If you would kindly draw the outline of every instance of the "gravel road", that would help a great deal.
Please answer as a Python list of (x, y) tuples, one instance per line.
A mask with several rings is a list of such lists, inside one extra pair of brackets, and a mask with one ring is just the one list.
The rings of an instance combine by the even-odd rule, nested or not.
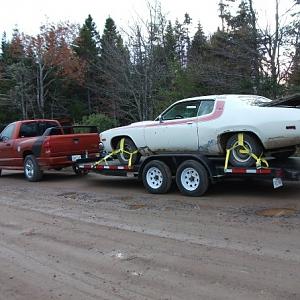
[[(300, 183), (287, 183), (282, 189), (274, 190), (269, 181), (226, 181), (213, 186), (203, 198), (192, 198), (181, 196), (175, 186), (168, 195), (152, 195), (147, 193), (140, 182), (132, 178), (110, 178), (95, 174), (77, 178), (69, 171), (48, 173), (42, 182), (30, 183), (25, 180), (22, 173), (4, 171), (0, 181), (0, 299), (6, 300), (15, 299), (41, 300), (52, 299), (176, 299), (180, 300), (197, 299), (300, 299)], [(271, 208), (288, 208), (296, 210), (294, 214), (276, 217), (259, 216), (256, 212)]]

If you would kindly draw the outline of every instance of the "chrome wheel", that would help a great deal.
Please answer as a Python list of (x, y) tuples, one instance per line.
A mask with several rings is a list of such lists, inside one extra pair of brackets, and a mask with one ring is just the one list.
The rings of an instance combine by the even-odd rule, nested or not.
[[(235, 160), (240, 163), (244, 163), (247, 162), (252, 159), (251, 154), (253, 151), (251, 145), (251, 144), (246, 141), (244, 141), (244, 147), (242, 146), (238, 146), (232, 150), (232, 154)], [(243, 153), (246, 149), (250, 152), (248, 153)]]
[(29, 158), (26, 162), (25, 166), (24, 170), (25, 168), (25, 174), (27, 178), (32, 178), (34, 174), (34, 167), (33, 163)]

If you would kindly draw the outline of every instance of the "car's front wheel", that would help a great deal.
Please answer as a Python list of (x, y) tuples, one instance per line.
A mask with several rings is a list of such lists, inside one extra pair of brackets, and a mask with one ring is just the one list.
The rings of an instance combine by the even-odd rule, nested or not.
[[(130, 157), (131, 155), (128, 153), (134, 153), (131, 158), (131, 165), (137, 164), (139, 162), (141, 155), (139, 152), (135, 152), (137, 151), (137, 148), (135, 144), (130, 138), (126, 137), (125, 139), (124, 137), (124, 144), (123, 149), (124, 151), (119, 152), (117, 155), (117, 156), (119, 160), (122, 165), (128, 165), (129, 163)], [(121, 147), (121, 143), (122, 139), (118, 141), (117, 148), (118, 149), (122, 148)]]
[[(244, 147), (238, 145), (238, 134), (235, 134), (231, 136), (228, 140), (226, 145), (226, 149), (231, 149), (229, 158), (229, 162), (231, 166), (236, 167), (249, 167), (254, 166), (256, 162), (255, 158), (250, 155), (253, 154), (257, 156), (258, 158), (263, 152), (263, 148), (259, 140), (253, 136), (249, 134), (244, 133), (243, 136), (243, 141)], [(248, 151), (248, 153), (245, 153), (245, 147)]]

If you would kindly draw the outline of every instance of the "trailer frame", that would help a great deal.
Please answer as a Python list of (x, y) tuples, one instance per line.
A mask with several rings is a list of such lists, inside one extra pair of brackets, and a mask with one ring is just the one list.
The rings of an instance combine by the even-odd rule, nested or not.
[(267, 160), (271, 166), (262, 168), (251, 167), (251, 168), (224, 167), (224, 158), (209, 157), (199, 153), (167, 153), (143, 157), (140, 163), (132, 166), (122, 165), (115, 159), (108, 160), (100, 164), (96, 163), (96, 159), (80, 159), (76, 161), (78, 168), (87, 173), (92, 172), (108, 176), (136, 177), (142, 181), (146, 189), (151, 193), (157, 194), (168, 193), (174, 176), (178, 187), (182, 194), (189, 196), (202, 196), (207, 190), (210, 185), (218, 182), (227, 178), (244, 178), (271, 179), (274, 188), (282, 187), (284, 181), (300, 181), (300, 158), (293, 158), (282, 161), (271, 159)]

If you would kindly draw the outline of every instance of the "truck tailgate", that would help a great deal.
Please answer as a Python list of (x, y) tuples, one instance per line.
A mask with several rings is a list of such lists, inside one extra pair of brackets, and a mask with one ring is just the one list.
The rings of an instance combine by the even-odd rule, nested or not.
[(51, 156), (64, 156), (84, 154), (87, 152), (90, 153), (99, 153), (99, 137), (98, 133), (85, 133), (83, 134), (68, 134), (48, 136), (47, 138), (49, 142), (50, 152), (51, 150)]

